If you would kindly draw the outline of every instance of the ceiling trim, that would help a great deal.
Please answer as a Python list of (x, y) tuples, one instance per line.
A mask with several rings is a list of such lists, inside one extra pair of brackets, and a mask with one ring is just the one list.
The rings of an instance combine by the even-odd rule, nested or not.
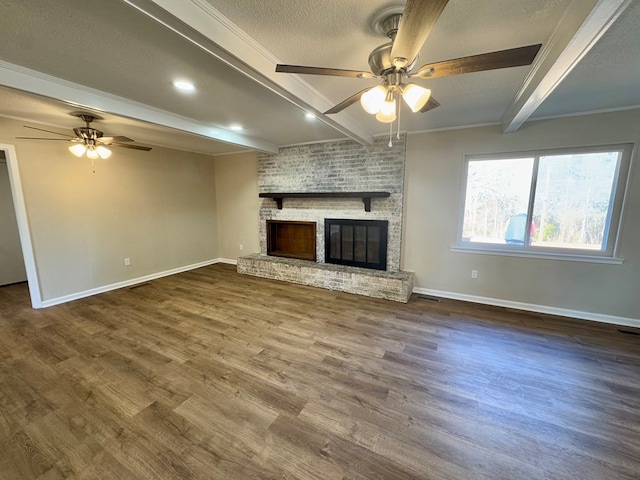
[(523, 85), (503, 115), (501, 121), (504, 133), (515, 132), (551, 94), (634, 0), (572, 0), (547, 44), (543, 47)]
[(227, 130), (202, 124), (178, 115), (118, 96), (84, 86), (0, 60), (0, 84), (10, 88), (40, 95), (65, 102), (72, 105), (105, 112), (154, 124), (209, 138), (213, 140), (272, 153), (278, 153), (278, 148), (275, 144)]
[(318, 119), (359, 143), (368, 145), (373, 144), (373, 136), (344, 112), (330, 117), (322, 113), (334, 105), (331, 101), (297, 75), (276, 74), (275, 67), (280, 61), (245, 32), (238, 27), (220, 12), (204, 0), (123, 0), (124, 2), (158, 22), (244, 75), (305, 111), (315, 114)]
[(640, 104), (632, 105), (592, 110), (559, 114), (545, 116), (533, 117), (528, 120), (532, 122), (545, 120), (549, 120), (573, 117), (577, 117), (581, 116), (601, 114), (620, 112), (629, 110), (633, 110), (640, 109)]

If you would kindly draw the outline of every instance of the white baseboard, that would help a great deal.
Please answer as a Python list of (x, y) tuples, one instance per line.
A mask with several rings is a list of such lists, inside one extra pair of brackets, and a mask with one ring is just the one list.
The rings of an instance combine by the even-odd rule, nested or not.
[[(640, 319), (629, 318), (547, 306), (465, 294), (415, 287), (413, 293), (421, 294), (483, 304), (541, 313), (618, 325), (640, 328)], [(75, 293), (42, 301), (40, 309), (64, 303), (102, 293), (142, 283), (163, 277), (176, 274), (214, 264), (221, 263), (233, 265), (237, 265), (237, 260), (222, 258), (217, 258), (164, 271)]]
[(484, 297), (458, 293), (416, 287), (412, 290), (415, 293), (464, 301), (528, 311), (592, 321), (625, 326), (640, 328), (640, 319), (636, 319), (581, 311), (513, 301), (488, 297)]
[(142, 283), (163, 277), (180, 273), (218, 263), (229, 263), (226, 259), (217, 258), (201, 262), (143, 276), (83, 291), (47, 300), (43, 300), (40, 308), (44, 308), (64, 303), (102, 293), (134, 285)]
[(217, 258), (218, 262), (216, 263), (221, 263), (233, 265), (237, 265), (237, 260), (224, 258)]

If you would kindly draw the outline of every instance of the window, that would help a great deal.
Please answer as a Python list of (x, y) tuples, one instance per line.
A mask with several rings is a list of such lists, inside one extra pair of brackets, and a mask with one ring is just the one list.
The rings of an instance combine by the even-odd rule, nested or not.
[(611, 257), (615, 255), (616, 241), (631, 153), (631, 145), (530, 152), (520, 154), (469, 156), (466, 160), (466, 177), (462, 216), (458, 246), (467, 249), (527, 254), (546, 254), (568, 256)]

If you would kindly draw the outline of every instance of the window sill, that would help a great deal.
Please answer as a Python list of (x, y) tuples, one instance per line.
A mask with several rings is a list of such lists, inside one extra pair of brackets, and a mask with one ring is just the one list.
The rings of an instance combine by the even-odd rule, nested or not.
[(479, 254), (517, 257), (564, 261), (584, 262), (588, 263), (611, 264), (619, 265), (623, 263), (624, 259), (615, 257), (610, 257), (590, 255), (540, 252), (530, 251), (523, 251), (508, 249), (501, 249), (477, 247), (457, 246), (451, 246), (450, 251), (456, 253)]

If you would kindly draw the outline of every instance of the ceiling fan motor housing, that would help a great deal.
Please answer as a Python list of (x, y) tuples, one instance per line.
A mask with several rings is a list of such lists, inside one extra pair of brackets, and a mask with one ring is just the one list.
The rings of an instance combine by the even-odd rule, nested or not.
[(393, 44), (392, 42), (388, 42), (374, 49), (369, 55), (368, 62), (372, 73), (377, 76), (382, 76), (389, 71), (393, 71), (394, 66), (391, 62), (390, 55), (389, 55)]
[[(390, 73), (392, 73), (398, 70), (392, 62), (390, 55), (393, 44), (393, 42), (388, 42), (374, 49), (370, 54), (368, 60), (369, 66), (373, 74), (377, 76), (384, 76)], [(417, 55), (412, 63), (400, 70), (407, 72), (413, 68), (418, 58)]]
[(99, 138), (103, 136), (103, 132), (99, 130), (89, 127), (80, 127), (72, 129), (77, 137), (87, 140), (95, 139)]
[[(381, 45), (373, 50), (370, 54), (368, 60), (369, 66), (373, 74), (379, 76), (384, 76), (397, 70), (391, 59), (390, 55), (393, 45), (402, 17), (402, 7), (393, 7), (379, 13), (373, 20), (373, 30), (379, 32), (383, 32), (391, 41)], [(405, 71), (411, 71), (417, 60), (417, 56), (410, 65), (406, 65), (403, 69)]]

